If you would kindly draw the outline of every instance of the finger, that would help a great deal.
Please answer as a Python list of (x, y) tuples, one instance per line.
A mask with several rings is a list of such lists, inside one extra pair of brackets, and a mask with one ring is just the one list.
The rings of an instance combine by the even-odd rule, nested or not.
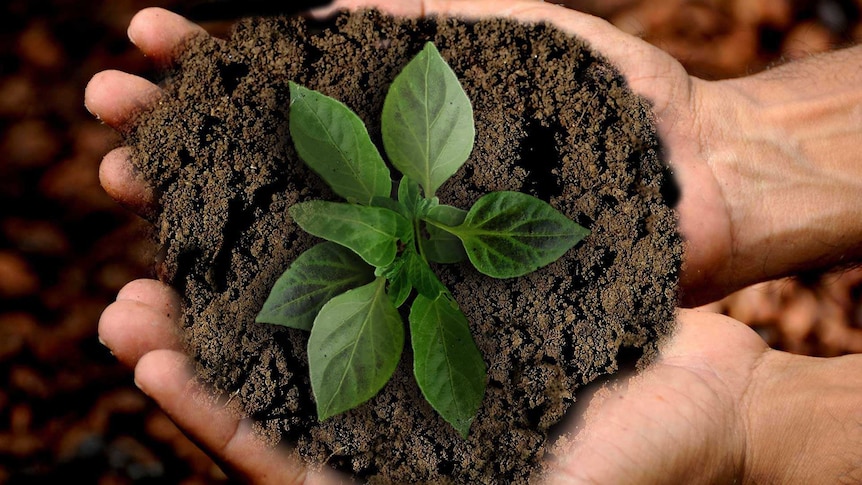
[(320, 19), (326, 18), (341, 10), (378, 9), (391, 15), (398, 16), (416, 17), (423, 16), (424, 12), (421, 0), (405, 0), (394, 2), (390, 0), (335, 0), (331, 5), (314, 9), (309, 13), (312, 17)]
[(317, 483), (344, 483), (332, 475), (316, 474), (307, 471), (300, 461), (286, 449), (267, 445), (255, 435), (249, 420), (240, 420), (232, 410), (215, 403), (195, 382), (187, 359), (182, 353), (158, 349), (143, 356), (135, 370), (135, 381), (143, 392), (155, 400), (171, 419), (218, 462), (222, 465), (233, 478), (250, 483), (306, 484)]
[(144, 354), (157, 349), (180, 350), (181, 344), (178, 329), (180, 310), (177, 295), (156, 280), (140, 280), (128, 284), (120, 293), (116, 302), (107, 307), (102, 313), (99, 323), (99, 338), (122, 363), (133, 368)]
[(169, 318), (178, 319), (182, 311), (182, 301), (178, 293), (171, 287), (159, 281), (151, 279), (138, 279), (127, 284), (118, 292), (117, 301), (134, 301), (147, 304), (162, 311)]
[(488, 17), (509, 17), (525, 23), (548, 22), (570, 33), (593, 37), (597, 34), (610, 34), (615, 37), (607, 40), (619, 40), (632, 37), (625, 34), (596, 17), (578, 12), (555, 4), (546, 3), (541, 0), (515, 0), (503, 2), (496, 0), (408, 0), (397, 2), (382, 0), (338, 0), (330, 6), (314, 10), (312, 14), (317, 17), (330, 15), (340, 10), (354, 10), (372, 8), (380, 9), (391, 15), (416, 17), (421, 16), (452, 16), (472, 21)]
[(685, 75), (684, 69), (673, 59), (655, 46), (622, 31), (603, 19), (555, 4), (546, 3), (541, 0), (522, 0), (509, 2), (501, 8), (499, 0), (425, 0), (425, 13), (449, 14), (474, 19), (503, 16), (527, 23), (549, 23), (564, 32), (588, 41), (591, 47), (618, 68), (633, 91), (653, 101), (653, 111), (661, 118), (669, 102), (677, 94), (668, 89), (672, 84), (657, 82), (657, 78), (673, 78)]
[(85, 92), (85, 107), (100, 120), (116, 129), (121, 130), (131, 124), (138, 113), (152, 105), (161, 97), (161, 90), (154, 84), (140, 77), (114, 70), (107, 70), (95, 74), (86, 87)]
[(130, 40), (146, 55), (162, 65), (170, 65), (179, 54), (183, 43), (192, 36), (207, 33), (203, 28), (181, 16), (161, 8), (151, 7), (142, 10), (135, 15), (131, 21), (127, 32)]
[[(712, 371), (727, 375), (734, 375), (732, 369), (740, 364), (740, 358), (728, 358), (733, 355), (752, 356), (756, 358), (769, 351), (768, 345), (755, 331), (743, 323), (729, 317), (711, 312), (694, 309), (679, 309), (677, 316), (677, 324), (674, 333), (662, 346), (659, 363), (668, 365), (684, 367), (696, 367), (695, 362), (707, 361), (714, 363)], [(720, 341), (720, 345), (713, 344)]]
[(152, 219), (157, 210), (157, 198), (153, 188), (134, 168), (131, 161), (131, 151), (129, 147), (123, 147), (110, 151), (102, 160), (99, 171), (100, 182), (105, 191), (113, 198), (129, 209), (145, 218)]

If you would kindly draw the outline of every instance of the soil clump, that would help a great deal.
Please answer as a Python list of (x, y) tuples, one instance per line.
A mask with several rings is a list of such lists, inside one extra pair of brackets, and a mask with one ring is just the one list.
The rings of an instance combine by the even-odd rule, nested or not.
[[(630, 92), (618, 72), (583, 42), (546, 25), (523, 25), (508, 20), (402, 19), (371, 12), (341, 15), (323, 25), (299, 18), (259, 18), (240, 21), (228, 41), (202, 37), (191, 39), (176, 67), (164, 78), (165, 97), (127, 133), (138, 172), (158, 189), (161, 209), (155, 220), (160, 278), (180, 289), (187, 304), (182, 326), (201, 379), (234, 398), (265, 434), (290, 443), (307, 462), (329, 465), (373, 482), (523, 483), (540, 475), (551, 446), (549, 436), (575, 400), (577, 388), (617, 369), (619, 352), (638, 354), (642, 364), (654, 357), (657, 343), (672, 330), (683, 246), (672, 210), (677, 190), (662, 158), (648, 103)], [(523, 278), (494, 281), (463, 264), (434, 267), (463, 309), (488, 367), (488, 390), (468, 439), (464, 440), (427, 405), (413, 379), (409, 343), (394, 377), (367, 405), (318, 423), (308, 378), (305, 332), (253, 323), (275, 280), (300, 253), (318, 241), (294, 225), (286, 210), (298, 201), (335, 197), (295, 154), (288, 130), (289, 80), (342, 100), (365, 121), (374, 140), (381, 147), (379, 126), (384, 97), (393, 78), (427, 41), (433, 41), (457, 74), (474, 106), (477, 137), (474, 151), (464, 167), (439, 190), (440, 202), (465, 208), (490, 190), (514, 190), (536, 195), (593, 232), (558, 262)]]

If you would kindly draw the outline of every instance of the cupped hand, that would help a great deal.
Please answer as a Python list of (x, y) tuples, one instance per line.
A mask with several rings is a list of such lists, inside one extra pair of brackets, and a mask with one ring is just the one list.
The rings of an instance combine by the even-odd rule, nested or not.
[[(663, 346), (660, 360), (637, 376), (619, 378), (610, 390), (600, 392), (589, 401), (575, 442), (558, 451), (547, 483), (831, 483), (862, 480), (862, 377), (860, 356), (824, 359), (795, 356), (771, 350), (749, 327), (723, 316), (692, 310), (681, 311), (675, 335)], [(228, 409), (199, 397), (205, 393), (194, 380), (177, 333), (181, 308), (179, 297), (170, 287), (150, 279), (129, 283), (105, 311), (100, 322), (100, 337), (122, 363), (134, 368), (136, 384), (233, 477), (252, 483), (310, 484), (347, 482), (346, 478), (328, 472), (308, 471), (286, 448), (270, 446), (259, 441), (248, 420), (240, 420)]]
[(99, 326), (100, 339), (110, 348), (119, 361), (135, 370), (135, 383), (144, 393), (157, 402), (162, 409), (187, 435), (207, 452), (229, 475), (253, 483), (310, 484), (343, 483), (343, 479), (334, 473), (308, 471), (288, 449), (264, 443), (254, 431), (250, 419), (239, 419), (236, 412), (224, 404), (213, 400), (209, 393), (195, 381), (188, 357), (183, 353), (178, 332), (180, 315), (182, 311), (180, 297), (169, 287), (155, 280), (137, 280), (126, 285), (119, 293), (116, 301), (103, 312)]
[(473, 19), (491, 16), (505, 16), (524, 22), (547, 22), (565, 32), (581, 37), (619, 69), (633, 91), (651, 102), (663, 148), (681, 191), (678, 207), (680, 229), (686, 241), (685, 265), (682, 277), (683, 299), (686, 304), (702, 304), (751, 282), (749, 278), (732, 271), (735, 248), (733, 221), (719, 183), (705, 154), (702, 139), (718, 128), (713, 125), (714, 119), (699, 119), (701, 113), (724, 105), (732, 93), (725, 89), (689, 76), (681, 64), (664, 51), (621, 31), (602, 19), (538, 0), (418, 0), (395, 2), (368, 0), (337, 0), (333, 6), (317, 13), (322, 16), (344, 8), (376, 7), (397, 15), (413, 16), (441, 14)]
[[(859, 473), (860, 436), (862, 380), (855, 377), (859, 362), (853, 357), (823, 361), (792, 356), (769, 350), (754, 332), (737, 322), (711, 314), (687, 311), (680, 313), (678, 332), (664, 345), (661, 360), (638, 376), (619, 380), (616, 388), (592, 399), (578, 440), (556, 458), (556, 474), (549, 479), (559, 482), (638, 483), (750, 480), (759, 481), (822, 481), (825, 477), (847, 478)], [(547, 21), (587, 39), (621, 69), (633, 89), (653, 102), (659, 129), (682, 192), (679, 209), (681, 229), (687, 241), (684, 285), (693, 302), (748, 282), (744, 274), (735, 280), (729, 262), (739, 252), (732, 228), (732, 217), (718, 178), (703, 154), (703, 141), (716, 126), (698, 117), (718, 109), (713, 85), (689, 77), (678, 63), (660, 50), (620, 32), (602, 20), (538, 1), (426, 1), (380, 2), (379, 8), (403, 15), (451, 14), (466, 17), (506, 15), (525, 21)], [(232, 475), (254, 482), (304, 483), (342, 480), (334, 475), (308, 473), (288, 450), (262, 445), (246, 423), (218, 405), (185, 406), (184, 399), (199, 392), (175, 332), (180, 310), (178, 295), (157, 281), (140, 281), (129, 284), (101, 317), (100, 336), (122, 362), (135, 368), (136, 383)], [(108, 70), (95, 76), (86, 90), (86, 106), (103, 121), (120, 129), (133, 121), (132, 114), (162, 96), (159, 88), (144, 79)], [(135, 16), (128, 32), (131, 39), (146, 55), (167, 64), (184, 38), (202, 31), (199, 27), (162, 9), (147, 9)], [(110, 195), (139, 213), (157, 212), (155, 193), (133, 172), (128, 148), (119, 148), (105, 156), (99, 175)], [(339, 2), (339, 7), (369, 6), (372, 2)]]
[[(663, 145), (681, 191), (681, 199), (677, 208), (686, 245), (685, 265), (682, 278), (683, 293), (686, 303), (706, 303), (716, 296), (715, 292), (726, 293), (752, 281), (731, 274), (734, 245), (730, 214), (718, 182), (702, 152), (701, 139), (710, 128), (697, 117), (704, 107), (700, 105), (717, 98), (726, 101), (726, 97), (705, 89), (706, 83), (689, 76), (678, 62), (663, 51), (620, 31), (601, 19), (537, 0), (477, 0), (376, 2), (372, 0), (339, 0), (333, 7), (317, 11), (317, 15), (323, 16), (342, 8), (376, 7), (394, 14), (415, 16), (437, 14), (473, 18), (493, 15), (508, 16), (527, 22), (550, 22), (565, 31), (586, 39), (621, 70), (633, 90), (647, 98), (652, 104)], [(160, 96), (159, 88), (144, 79), (116, 71), (107, 71), (96, 74), (86, 92), (86, 106), (107, 124), (120, 128), (131, 122), (131, 116)], [(199, 26), (162, 10), (143, 10), (130, 26), (129, 36), (143, 52), (162, 64), (168, 64), (185, 37), (203, 32)], [(132, 171), (127, 148), (120, 148), (105, 156), (101, 170), (102, 184), (111, 196), (139, 213), (150, 214), (154, 209), (155, 194)]]
[[(288, 450), (263, 443), (255, 433), (250, 419), (241, 419), (228, 407), (212, 400), (206, 390), (195, 381), (189, 359), (183, 352), (179, 333), (179, 320), (182, 310), (180, 298), (173, 289), (155, 280), (139, 280), (127, 284), (119, 293), (116, 301), (103, 312), (99, 325), (100, 339), (122, 363), (134, 369), (136, 385), (157, 403), (174, 422), (232, 476), (256, 483), (303, 484), (343, 483), (344, 479), (333, 473), (308, 471)], [(142, 78), (118, 71), (104, 71), (94, 76), (85, 90), (85, 104), (97, 118), (119, 130), (124, 130), (142, 109), (157, 101), (162, 94), (157, 86)], [(204, 32), (200, 27), (164, 9), (146, 9), (133, 19), (128, 32), (130, 38), (144, 54), (163, 65), (170, 64), (177, 48), (188, 36)], [(100, 177), (103, 187), (112, 197), (139, 214), (152, 215), (156, 210), (156, 193), (134, 172), (128, 147), (119, 147), (105, 156), (100, 167)]]

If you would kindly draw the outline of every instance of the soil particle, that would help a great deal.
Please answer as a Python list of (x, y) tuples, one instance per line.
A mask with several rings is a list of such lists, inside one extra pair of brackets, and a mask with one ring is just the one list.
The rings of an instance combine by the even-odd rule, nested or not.
[[(202, 37), (191, 40), (176, 68), (164, 79), (165, 97), (153, 111), (143, 114), (126, 139), (134, 147), (137, 170), (159, 190), (162, 210), (156, 222), (161, 278), (182, 290), (186, 304), (184, 332), (201, 379), (234, 396), (267, 436), (279, 436), (311, 463), (329, 465), (372, 482), (522, 483), (540, 477), (550, 434), (574, 402), (577, 388), (617, 369), (620, 350), (636, 348), (644, 363), (654, 356), (656, 345), (672, 328), (682, 245), (668, 195), (676, 192), (661, 155), (648, 104), (630, 92), (618, 72), (582, 42), (545, 25), (523, 25), (496, 18), (473, 23), (450, 19), (401, 19), (365, 12), (340, 16), (327, 24), (310, 24), (304, 19), (260, 18), (241, 21), (228, 41)], [(465, 208), (490, 190), (515, 190), (537, 195), (593, 232), (562, 259), (533, 274), (513, 280), (492, 280), (463, 264), (435, 267), (463, 309), (488, 366), (488, 390), (468, 439), (464, 440), (424, 402), (412, 376), (409, 344), (392, 381), (368, 404), (319, 424), (307, 376), (304, 332), (253, 323), (274, 281), (296, 256), (316, 242), (292, 223), (286, 210), (297, 201), (333, 197), (318, 178), (306, 169), (293, 150), (287, 126), (290, 79), (339, 99), (356, 111), (380, 146), (379, 115), (392, 78), (429, 40), (434, 42), (457, 74), (474, 106), (477, 135), (475, 149), (464, 168), (437, 193), (444, 203)]]

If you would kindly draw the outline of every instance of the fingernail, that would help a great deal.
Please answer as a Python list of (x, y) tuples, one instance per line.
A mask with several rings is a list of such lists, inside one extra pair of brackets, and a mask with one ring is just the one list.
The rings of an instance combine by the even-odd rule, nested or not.
[(106, 348), (109, 352), (111, 356), (114, 356), (114, 354), (112, 350), (108, 345), (102, 338), (101, 336), (98, 336), (98, 340), (100, 344)]
[(85, 108), (91, 116), (92, 115), (97, 121), (101, 121), (101, 118), (99, 114), (92, 111), (89, 106), (86, 98), (85, 96), (84, 104), (83, 102)]
[(144, 388), (141, 385), (137, 379), (138, 378), (134, 378), (133, 382), (138, 389), (146, 395), (148, 396), (148, 394)]
[(136, 40), (133, 35), (132, 32), (131, 25), (127, 30), (127, 36), (132, 43), (133, 44), (137, 46), (137, 44)]

